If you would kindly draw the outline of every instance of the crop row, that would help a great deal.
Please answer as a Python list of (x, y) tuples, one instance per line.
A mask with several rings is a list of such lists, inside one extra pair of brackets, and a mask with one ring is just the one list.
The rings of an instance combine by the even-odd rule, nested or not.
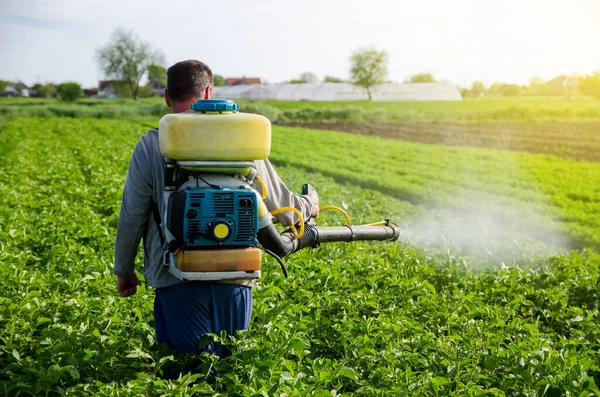
[(334, 130), (422, 143), (443, 144), (448, 146), (479, 147), (555, 155), (570, 159), (600, 162), (600, 122), (571, 122), (567, 123), (545, 122), (527, 123), (523, 122), (467, 123), (377, 123), (353, 122), (321, 122), (297, 123), (279, 123), (282, 125), (325, 130)]
[(270, 158), (274, 161), (324, 173), (346, 183), (368, 187), (413, 202), (456, 207), (458, 217), (461, 211), (469, 212), (474, 209), (527, 224), (567, 234), (575, 246), (600, 247), (600, 164), (572, 161), (550, 156), (481, 149), (457, 148), (359, 136), (337, 132), (280, 127), (275, 127), (272, 144), (276, 149)]

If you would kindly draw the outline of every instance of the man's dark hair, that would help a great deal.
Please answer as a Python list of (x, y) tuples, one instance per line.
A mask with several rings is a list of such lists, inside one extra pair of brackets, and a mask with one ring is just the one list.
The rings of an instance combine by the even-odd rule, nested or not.
[(170, 100), (178, 102), (194, 98), (201, 97), (209, 85), (212, 85), (213, 79), (213, 75), (211, 69), (205, 64), (196, 60), (187, 60), (176, 63), (167, 69), (167, 89)]

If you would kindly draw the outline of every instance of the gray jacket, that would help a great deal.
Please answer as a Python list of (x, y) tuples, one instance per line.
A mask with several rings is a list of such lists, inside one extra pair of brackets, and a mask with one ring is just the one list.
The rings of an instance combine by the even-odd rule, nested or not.
[[(151, 130), (139, 140), (133, 152), (123, 193), (115, 244), (114, 273), (118, 275), (126, 275), (134, 273), (134, 261), (138, 251), (139, 243), (143, 238), (144, 254), (144, 275), (150, 286), (157, 288), (167, 287), (182, 282), (169, 273), (162, 263), (162, 248), (157, 224), (151, 211), (152, 202), (157, 203), (162, 219), (163, 197), (163, 170), (164, 158), (160, 155), (157, 130)], [(307, 220), (312, 212), (312, 202), (305, 197), (296, 195), (289, 190), (277, 174), (268, 160), (255, 162), (255, 167), (266, 186), (268, 193), (265, 203), (269, 211), (285, 206), (296, 207)], [(298, 221), (297, 217), (290, 211), (275, 216), (282, 224), (289, 225)], [(239, 284), (248, 284), (240, 280)]]

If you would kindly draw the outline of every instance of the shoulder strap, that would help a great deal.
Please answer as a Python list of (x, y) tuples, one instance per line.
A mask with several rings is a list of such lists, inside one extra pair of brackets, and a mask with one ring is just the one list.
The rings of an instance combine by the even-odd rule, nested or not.
[(159, 235), (161, 243), (161, 247), (162, 245), (164, 248), (165, 240), (165, 239), (161, 225), (161, 219), (160, 212), (158, 206), (158, 204), (152, 198), (151, 203), (151, 211), (158, 230)]

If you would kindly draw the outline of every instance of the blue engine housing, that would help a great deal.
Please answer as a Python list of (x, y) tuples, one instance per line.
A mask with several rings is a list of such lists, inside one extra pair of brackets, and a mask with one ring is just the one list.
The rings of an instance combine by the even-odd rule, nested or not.
[(258, 219), (258, 199), (256, 193), (250, 189), (238, 189), (186, 188), (170, 195), (167, 212), (167, 228), (180, 243), (186, 248), (240, 247), (257, 245)]

